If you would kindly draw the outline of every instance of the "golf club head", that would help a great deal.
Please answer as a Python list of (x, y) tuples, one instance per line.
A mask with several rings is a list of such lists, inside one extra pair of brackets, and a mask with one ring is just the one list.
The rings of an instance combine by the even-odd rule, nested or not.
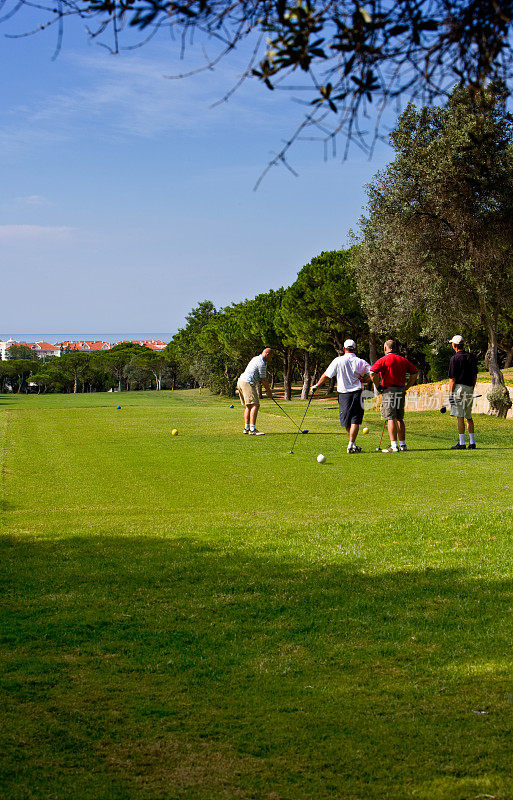
[(445, 406), (442, 406), (440, 409), (440, 413), (445, 414), (447, 410)]
[(301, 432), (304, 434), (308, 434), (309, 431), (306, 429), (305, 429)]

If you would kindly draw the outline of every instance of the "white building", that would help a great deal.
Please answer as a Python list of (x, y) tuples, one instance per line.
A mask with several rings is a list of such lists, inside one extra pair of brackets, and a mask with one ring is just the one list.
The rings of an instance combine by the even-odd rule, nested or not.
[(60, 356), (61, 352), (60, 347), (43, 341), (35, 342), (22, 342), (14, 340), (10, 338), (10, 339), (4, 341), (0, 341), (0, 348), (1, 360), (6, 360), (8, 351), (12, 345), (19, 345), (30, 348), (36, 352), (39, 358), (42, 358), (46, 356)]

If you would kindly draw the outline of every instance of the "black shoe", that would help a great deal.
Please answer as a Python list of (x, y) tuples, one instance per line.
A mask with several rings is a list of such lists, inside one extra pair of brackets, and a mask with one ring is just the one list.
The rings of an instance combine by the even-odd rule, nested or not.
[(476, 445), (475, 443), (471, 443), (470, 445), (469, 443), (468, 449), (476, 449)]
[(458, 443), (450, 448), (453, 450), (462, 450), (466, 449), (466, 445), (464, 443), (463, 445)]

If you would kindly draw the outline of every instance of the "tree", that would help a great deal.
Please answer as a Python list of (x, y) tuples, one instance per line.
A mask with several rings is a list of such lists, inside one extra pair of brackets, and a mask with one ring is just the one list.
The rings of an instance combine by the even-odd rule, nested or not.
[(39, 393), (48, 391), (57, 392), (69, 392), (73, 384), (73, 374), (71, 370), (64, 368), (59, 359), (55, 358), (48, 362), (42, 363), (38, 366), (37, 371), (32, 374), (31, 378), (34, 383), (37, 384)]
[(118, 391), (122, 390), (123, 381), (125, 368), (133, 356), (137, 354), (146, 352), (148, 348), (133, 342), (125, 342), (114, 346), (109, 351), (98, 352), (96, 358), (115, 379), (118, 385)]
[(6, 355), (6, 359), (10, 360), (17, 359), (21, 359), (34, 361), (38, 361), (38, 354), (30, 346), (23, 344), (12, 344), (7, 351)]
[(143, 388), (153, 381), (155, 381), (155, 388), (157, 391), (161, 390), (163, 381), (167, 378), (173, 379), (175, 375), (176, 367), (171, 360), (167, 352), (146, 349), (146, 351), (134, 354), (124, 369), (124, 376), (129, 380), (130, 384), (135, 383)]
[(219, 313), (211, 301), (206, 300), (199, 303), (186, 317), (186, 326), (177, 332), (164, 352), (172, 353), (178, 364), (181, 380), (186, 381), (192, 378), (194, 385), (205, 386), (210, 372), (210, 355), (200, 346), (198, 337), (203, 328)]
[(511, 402), (505, 388), (498, 357), (500, 319), (510, 312), (513, 300), (513, 121), (506, 109), (506, 90), (495, 84), (479, 94), (466, 89), (455, 90), (444, 108), (422, 108), (419, 112), (412, 104), (407, 108), (391, 136), (396, 158), (369, 186), (368, 216), (361, 221), (362, 240), (357, 257), (357, 273), (360, 290), (373, 325), (396, 327), (412, 313), (422, 308), (426, 330), (440, 340), (456, 329), (469, 330), (474, 315), (478, 316), (488, 338), (488, 361), (493, 387), (502, 386), (504, 399), (500, 413), (505, 414)]
[(351, 267), (351, 253), (347, 251), (323, 252), (300, 270), (296, 280), (285, 292), (280, 311), (280, 329), (286, 342), (303, 351), (303, 399), (307, 396), (313, 372), (311, 356), (315, 356), (314, 363), (321, 357), (325, 359), (343, 351), (343, 342), (348, 337), (356, 339), (368, 333), (366, 319), (362, 309)]
[(233, 394), (238, 376), (242, 369), (241, 365), (245, 358), (244, 351), (247, 344), (241, 340), (237, 305), (222, 310), (210, 318), (198, 334), (198, 343), (203, 352), (207, 354), (210, 373), (207, 378), (207, 384), (212, 391), (222, 393)]
[[(211, 69), (224, 57), (238, 49), (247, 38), (252, 53), (241, 78), (237, 77), (236, 89), (247, 77), (255, 77), (270, 90), (277, 88), (301, 93), (307, 109), (302, 123), (270, 164), (285, 162), (289, 146), (308, 128), (328, 144), (340, 134), (370, 149), (380, 133), (380, 121), (385, 107), (404, 94), (430, 102), (445, 95), (455, 83), (480, 88), (488, 81), (500, 78), (508, 82), (512, 75), (510, 40), (513, 12), (512, 0), (427, 0), (368, 0), (363, 6), (352, 0), (275, 0), (185, 0), (179, 3), (163, 0), (64, 0), (56, 4), (26, 0), (3, 0), (4, 23), (28, 9), (36, 8), (41, 17), (34, 30), (17, 27), (17, 35), (26, 35), (57, 25), (57, 52), (62, 39), (64, 21), (74, 16), (84, 22), (90, 36), (117, 53), (122, 47), (123, 39), (133, 45), (129, 31), (139, 31), (141, 44), (168, 28), (183, 52), (194, 38), (215, 48), (215, 54), (205, 58), (204, 70)], [(374, 123), (368, 136), (359, 122), (374, 108)], [(290, 79), (298, 73), (304, 81), (290, 85)]]
[(73, 393), (77, 393), (79, 381), (81, 381), (83, 386), (85, 381), (85, 377), (89, 367), (90, 353), (73, 350), (69, 350), (60, 356), (59, 371), (69, 373), (73, 379)]
[(31, 374), (37, 370), (38, 366), (33, 359), (10, 359), (8, 363), (8, 368), (10, 373), (9, 378), (12, 381), (17, 381), (17, 393), (19, 393), (25, 388)]
[(265, 346), (271, 347), (274, 351), (275, 356), (280, 359), (283, 376), (284, 392), (284, 399), (291, 400), (292, 378), (296, 348), (289, 342), (284, 341), (280, 328), (281, 322), (281, 309), (286, 291), (283, 287), (266, 293), (261, 293), (251, 300), (247, 300), (237, 306), (239, 317), (240, 340), (246, 344), (246, 356), (250, 357), (262, 351)]

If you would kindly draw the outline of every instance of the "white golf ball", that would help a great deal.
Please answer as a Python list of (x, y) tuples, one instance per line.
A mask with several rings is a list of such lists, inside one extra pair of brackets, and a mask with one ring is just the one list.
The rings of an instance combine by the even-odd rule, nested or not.
[(326, 458), (323, 454), (319, 454), (317, 457), (317, 462), (322, 464), (326, 462)]

